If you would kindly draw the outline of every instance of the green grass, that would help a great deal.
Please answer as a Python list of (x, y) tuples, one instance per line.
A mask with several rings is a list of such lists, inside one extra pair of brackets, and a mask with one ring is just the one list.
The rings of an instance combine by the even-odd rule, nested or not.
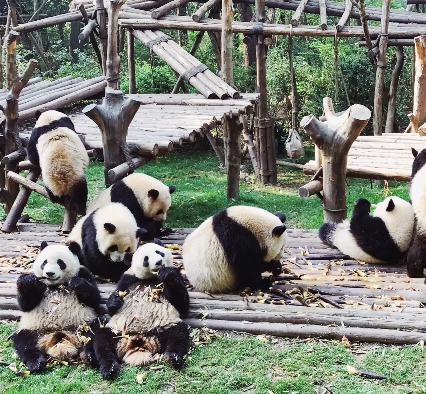
[[(167, 184), (173, 184), (177, 187), (176, 191), (172, 196), (172, 206), (168, 214), (166, 226), (171, 227), (196, 227), (205, 219), (224, 207), (237, 204), (258, 206), (272, 212), (281, 211), (285, 212), (288, 218), (288, 226), (295, 228), (318, 228), (323, 221), (322, 201), (315, 196), (305, 199), (300, 198), (298, 194), (298, 188), (309, 181), (310, 177), (305, 175), (299, 170), (292, 170), (285, 167), (278, 167), (278, 186), (265, 186), (254, 182), (253, 174), (248, 173), (251, 167), (247, 164), (243, 165), (249, 175), (240, 183), (240, 199), (228, 201), (226, 197), (226, 173), (219, 165), (216, 156), (208, 151), (178, 152), (162, 157), (138, 169), (161, 180)], [(388, 191), (382, 186), (368, 180), (347, 179), (347, 205), (350, 212), (356, 200), (362, 196), (374, 203), (381, 201), (388, 195), (397, 195), (408, 200), (408, 183), (390, 182)], [(33, 192), (24, 213), (28, 213), (33, 221), (61, 224), (63, 216), (63, 207), (48, 203), (46, 199)], [(89, 187), (89, 200), (93, 199), (96, 194), (104, 187), (103, 178), (103, 164), (92, 162), (87, 170), (87, 179)], [(4, 218), (4, 211), (0, 207), (0, 217)]]
[[(14, 355), (12, 344), (7, 338), (16, 328), (16, 324), (0, 322), (0, 380), (0, 392), (9, 394), (68, 393), (148, 393), (211, 394), (252, 393), (267, 394), (326, 393), (326, 385), (333, 394), (389, 394), (426, 393), (426, 351), (420, 346), (395, 346), (353, 345), (350, 349), (335, 341), (309, 340), (305, 341), (281, 339), (265, 342), (254, 336), (220, 333), (211, 343), (193, 348), (186, 360), (185, 368), (178, 372), (163, 363), (155, 364), (156, 369), (124, 367), (117, 380), (113, 382), (104, 381), (97, 372), (83, 365), (49, 365), (45, 373), (24, 377), (18, 376), (7, 366), (14, 362), (20, 372), (26, 369)], [(278, 186), (265, 186), (254, 183), (251, 174), (240, 186), (241, 200), (229, 202), (226, 198), (226, 176), (213, 153), (205, 151), (176, 152), (138, 169), (156, 177), (168, 184), (175, 184), (178, 188), (172, 197), (172, 206), (165, 224), (170, 227), (194, 227), (221, 208), (236, 204), (256, 205), (271, 211), (283, 210), (289, 218), (288, 224), (290, 228), (317, 228), (323, 222), (322, 203), (316, 196), (304, 200), (298, 196), (298, 188), (311, 179), (300, 172), (279, 167)], [(390, 182), (388, 188), (366, 180), (347, 179), (347, 204), (350, 212), (356, 199), (362, 196), (375, 203), (392, 194), (408, 199), (408, 183)], [(62, 208), (33, 193), (26, 209), (32, 220), (50, 223), (62, 223)], [(87, 173), (91, 200), (103, 186), (103, 168), (101, 163), (91, 163)], [(347, 365), (390, 376), (388, 380), (372, 380), (356, 375), (349, 375), (345, 369)], [(141, 384), (136, 381), (137, 375), (145, 376)], [(246, 171), (250, 171), (250, 166), (245, 164)]]
[[(193, 347), (186, 360), (185, 369), (177, 372), (162, 362), (145, 367), (124, 367), (116, 380), (112, 382), (104, 381), (96, 371), (84, 365), (49, 365), (44, 373), (26, 376), (18, 376), (6, 364), (15, 363), (18, 372), (26, 369), (15, 357), (11, 342), (6, 339), (16, 329), (14, 324), (0, 324), (0, 361), (5, 364), (0, 369), (0, 392), (5, 394), (72, 393), (111, 393), (122, 394), (142, 393), (217, 394), (256, 393), (261, 394), (308, 393), (321, 392), (326, 385), (335, 394), (387, 394), (426, 393), (426, 371), (425, 350), (417, 345), (398, 347), (388, 346), (358, 345), (348, 349), (338, 342), (315, 340), (294, 340), (276, 339), (266, 342), (255, 336), (222, 333), (205, 345)], [(351, 375), (346, 372), (346, 365), (386, 375), (390, 378), (386, 380), (372, 380), (356, 375)], [(138, 384), (137, 375), (143, 376), (143, 380)]]

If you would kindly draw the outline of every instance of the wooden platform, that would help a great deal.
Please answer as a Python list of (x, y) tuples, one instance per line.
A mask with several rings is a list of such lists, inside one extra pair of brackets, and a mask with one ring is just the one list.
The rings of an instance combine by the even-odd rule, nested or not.
[[(289, 240), (283, 260), (284, 272), (276, 278), (269, 293), (213, 295), (191, 291), (191, 312), (187, 322), (193, 327), (205, 326), (215, 329), (227, 329), (252, 333), (294, 337), (314, 337), (337, 339), (345, 337), (351, 341), (362, 341), (392, 343), (415, 343), (426, 339), (426, 310), (423, 306), (426, 302), (426, 287), (423, 279), (408, 279), (404, 267), (362, 264), (345, 258), (338, 250), (327, 247), (318, 239), (316, 230), (289, 230)], [(0, 233), (0, 319), (15, 320), (20, 316), (15, 297), (16, 290), (14, 284), (19, 274), (30, 269), (30, 262), (36, 255), (41, 241), (54, 242), (64, 241), (66, 237), (57, 232), (58, 226), (39, 224), (19, 224), (20, 232), (10, 234)], [(163, 239), (166, 245), (175, 245), (173, 252), (176, 265), (181, 263), (180, 246), (191, 229), (177, 229), (171, 235)], [(104, 283), (100, 286), (104, 301), (113, 289), (115, 284)]]
[[(354, 142), (348, 154), (347, 172), (347, 176), (351, 177), (373, 179), (381, 179), (401, 181), (409, 181), (411, 178), (411, 174), (413, 159), (411, 148), (414, 148), (420, 152), (422, 149), (426, 149), (426, 137), (417, 134), (405, 133), (386, 133), (380, 136), (359, 136)], [(304, 166), (303, 170), (305, 174), (314, 174), (318, 170), (317, 159), (310, 161)]]

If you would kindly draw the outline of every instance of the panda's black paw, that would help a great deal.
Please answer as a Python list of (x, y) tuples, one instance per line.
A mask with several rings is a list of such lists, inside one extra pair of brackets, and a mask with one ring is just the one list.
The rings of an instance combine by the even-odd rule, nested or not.
[(170, 285), (176, 283), (178, 283), (180, 280), (179, 274), (176, 268), (172, 267), (162, 267), (158, 272), (158, 278), (160, 282), (166, 283)]
[(28, 369), (31, 373), (36, 373), (42, 371), (46, 366), (47, 362), (46, 358), (43, 354), (39, 354), (37, 358), (29, 360), (26, 361), (25, 364)]
[(103, 365), (100, 366), (99, 370), (104, 379), (109, 380), (113, 380), (117, 377), (121, 367), (119, 363), (114, 361), (109, 364)]
[(107, 308), (110, 314), (114, 314), (123, 304), (124, 303), (124, 299), (117, 294), (114, 294), (114, 293), (108, 298), (107, 303)]
[(73, 290), (77, 293), (85, 293), (87, 288), (88, 283), (86, 279), (79, 277), (75, 277), (71, 278), (68, 284), (68, 287), (72, 290)]
[(282, 273), (282, 266), (280, 261), (278, 260), (271, 260), (271, 273), (276, 276)]
[(184, 361), (183, 357), (180, 355), (176, 353), (170, 352), (165, 352), (164, 355), (164, 359), (171, 364), (174, 369), (180, 369), (183, 367)]
[(42, 290), (46, 289), (47, 285), (43, 282), (37, 277), (33, 274), (23, 274), (18, 278), (17, 283), (18, 290), (22, 291), (23, 290), (28, 290), (36, 288)]
[(266, 292), (269, 292), (270, 288), (272, 284), (270, 280), (265, 278), (261, 279), (258, 286), (259, 290)]

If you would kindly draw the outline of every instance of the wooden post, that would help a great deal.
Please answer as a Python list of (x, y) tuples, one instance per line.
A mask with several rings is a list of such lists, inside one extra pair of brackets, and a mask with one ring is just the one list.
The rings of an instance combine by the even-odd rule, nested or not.
[(376, 80), (374, 101), (373, 124), (374, 135), (382, 135), (382, 127), (383, 121), (382, 117), (383, 109), (383, 102), (384, 80), (386, 64), (386, 58), (389, 20), (390, 0), (383, 0), (382, 3), (381, 28), (381, 36), (379, 46), (379, 53), (377, 59)]
[(129, 126), (141, 103), (135, 99), (125, 98), (122, 91), (112, 89), (107, 87), (105, 91), (105, 96), (101, 105), (91, 104), (85, 107), (82, 112), (95, 122), (101, 130), (104, 156), (104, 172), (106, 186), (113, 184), (109, 178), (108, 171), (125, 162), (130, 162), (127, 150), (126, 138)]
[(107, 39), (108, 41), (107, 22), (107, 12), (105, 8), (103, 0), (96, 0), (96, 6), (97, 12), (96, 16), (99, 29), (99, 37), (101, 44), (102, 67), (103, 75), (106, 75), (106, 66), (107, 52), (108, 44)]
[(0, 89), (4, 88), (3, 87), (3, 47), (2, 38), (0, 34)]
[(389, 91), (389, 97), (387, 114), (385, 130), (386, 133), (397, 132), (394, 127), (395, 123), (396, 105), (396, 98), (399, 78), (401, 74), (404, 62), (404, 55), (403, 46), (396, 46), (396, 61), (391, 80)]
[(221, 62), (221, 67), (222, 77), (224, 81), (228, 84), (232, 86), (233, 84), (233, 63), (232, 59), (233, 53), (233, 38), (232, 29), (233, 15), (232, 0), (222, 0), (222, 29)]
[(301, 120), (301, 125), (307, 132), (321, 151), (323, 160), (323, 188), (324, 218), (325, 222), (340, 222), (346, 218), (346, 204), (345, 187), (347, 163), (347, 154), (353, 142), (358, 136), (366, 125), (371, 116), (370, 110), (362, 105), (356, 104), (348, 108), (343, 114), (336, 116), (332, 104), (331, 98), (323, 98), (323, 101), (325, 114), (327, 121), (323, 123), (313, 116), (306, 116)]
[(108, 18), (108, 28), (107, 26), (108, 34), (107, 57), (106, 65), (107, 87), (114, 89), (119, 89), (119, 78), (120, 58), (118, 54), (118, 23), (119, 13), (121, 8), (124, 4), (126, 0), (110, 0), (110, 4)]
[(275, 184), (277, 180), (276, 157), (275, 140), (274, 136), (273, 121), (268, 118), (266, 80), (266, 46), (264, 42), (263, 28), (265, 5), (265, 0), (256, 0), (256, 21), (254, 29), (257, 33), (256, 59), (257, 77), (257, 83), (256, 90), (260, 93), (258, 109), (258, 116), (257, 123), (258, 129), (256, 133), (258, 136), (257, 144), (259, 145), (258, 155), (259, 163), (259, 170), (261, 178), (261, 182), (265, 184), (268, 183)]
[(238, 119), (229, 119), (224, 122), (224, 129), (227, 128), (226, 137), (224, 131), (225, 158), (225, 160), (227, 171), (227, 199), (239, 199), (239, 184), (240, 176), (241, 158), (240, 137), (242, 129), (242, 125), (238, 121)]
[(134, 37), (133, 35), (129, 29), (127, 29), (127, 47), (128, 67), (129, 89), (129, 93), (133, 94), (136, 93), (136, 87), (135, 64), (134, 41)]
[(417, 133), (420, 126), (426, 122), (426, 100), (424, 100), (426, 93), (426, 36), (419, 36), (414, 38), (414, 75), (413, 82), (414, 80), (413, 93), (413, 112), (407, 116), (410, 120), (411, 132)]

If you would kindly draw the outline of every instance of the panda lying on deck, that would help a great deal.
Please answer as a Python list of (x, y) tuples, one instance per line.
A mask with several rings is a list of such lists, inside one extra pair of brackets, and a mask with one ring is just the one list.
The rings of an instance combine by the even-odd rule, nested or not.
[(154, 361), (154, 355), (158, 353), (176, 369), (182, 368), (184, 362), (183, 358), (189, 349), (189, 328), (181, 319), (189, 311), (189, 295), (182, 278), (177, 269), (172, 266), (172, 255), (168, 249), (153, 243), (148, 243), (139, 247), (132, 258), (128, 255), (128, 260), (131, 266), (123, 275), (118, 283), (117, 288), (107, 301), (107, 305), (111, 318), (106, 327), (92, 327), (93, 334), (93, 356), (92, 364), (99, 369), (105, 379), (114, 379), (118, 374), (120, 361), (134, 366), (147, 364)]
[(89, 323), (98, 316), (100, 305), (100, 295), (97, 285), (93, 276), (86, 268), (81, 266), (77, 256), (81, 250), (77, 243), (71, 243), (68, 247), (64, 245), (48, 245), (44, 241), (41, 245), (41, 251), (33, 264), (33, 274), (22, 274), (17, 280), (17, 297), (20, 308), (23, 312), (18, 329), (12, 336), (14, 347), (21, 361), (26, 365), (30, 372), (39, 372), (45, 368), (48, 356), (57, 359), (68, 361), (76, 359), (80, 356), (84, 344), (78, 334), (77, 329), (85, 323)]
[(396, 196), (390, 196), (378, 204), (372, 216), (370, 216), (371, 203), (363, 198), (358, 199), (355, 205), (351, 221), (346, 220), (340, 223), (324, 223), (319, 230), (319, 237), (326, 244), (337, 247), (340, 251), (354, 259), (370, 263), (390, 263), (401, 262), (411, 243), (414, 229), (414, 212), (410, 203)]

